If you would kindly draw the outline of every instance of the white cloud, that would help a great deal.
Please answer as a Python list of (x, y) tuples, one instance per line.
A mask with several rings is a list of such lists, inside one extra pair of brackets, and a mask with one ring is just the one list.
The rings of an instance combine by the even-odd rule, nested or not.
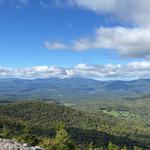
[[(45, 47), (49, 49), (50, 50), (71, 50), (80, 51), (100, 49), (106, 48), (107, 49), (113, 49), (117, 50), (119, 54), (123, 56), (132, 57), (142, 57), (140, 58), (150, 57), (150, 21), (149, 17), (150, 13), (150, 0), (55, 0), (56, 4), (60, 6), (63, 2), (63, 6), (65, 5), (69, 5), (83, 9), (87, 9), (95, 12), (99, 14), (104, 14), (104, 15), (108, 14), (111, 15), (115, 20), (116, 18), (117, 17), (125, 21), (129, 21), (132, 24), (138, 26), (133, 28), (121, 27), (115, 27), (111, 28), (105, 27), (101, 27), (97, 29), (93, 36), (89, 37), (80, 38), (72, 41), (70, 44), (56, 41), (45, 41), (44, 43)], [(39, 4), (43, 7), (46, 7), (52, 3), (47, 3), (47, 1), (43, 0), (38, 0)], [(19, 2), (23, 4), (25, 4), (32, 1), (33, 0), (15, 0), (17, 1), (12, 0), (12, 2), (18, 3)], [(9, 0), (0, 0), (0, 4), (2, 2), (9, 2)], [(17, 8), (21, 8), (20, 4)]]
[(104, 80), (115, 79), (115, 80), (120, 79), (124, 80), (128, 79), (129, 80), (143, 78), (150, 78), (150, 62), (146, 61), (142, 61), (144, 62), (132, 62), (128, 64), (124, 65), (117, 64), (115, 65), (111, 64), (101, 65), (93, 65), (83, 64), (79, 64), (73, 67), (69, 68), (64, 68), (53, 66), (47, 67), (49, 66), (36, 66), (28, 68), (13, 69), (9, 68), (0, 67), (0, 77), (2, 78), (6, 77), (21, 78), (31, 79), (38, 78), (49, 78), (54, 77), (63, 78), (80, 77), (91, 78), (100, 80)]
[(45, 66), (33, 66), (35, 67), (28, 68), (24, 68), (13, 70), (12, 74), (15, 78), (15, 76), (21, 78), (45, 78), (52, 77), (56, 77), (60, 78), (65, 77), (65, 73), (63, 69), (58, 67), (52, 66), (51, 67)]
[(55, 42), (52, 43), (48, 42), (47, 43), (46, 47), (49, 49), (67, 49), (71, 50), (82, 51), (96, 49), (104, 49), (102, 48), (109, 49), (113, 49), (118, 51), (122, 56), (133, 57), (149, 57), (150, 55), (150, 28), (145, 28), (139, 27), (135, 28), (115, 27), (113, 28), (101, 27), (97, 29), (95, 33), (92, 37), (86, 37), (78, 39), (75, 41), (74, 41), (69, 45), (64, 44)]
[[(119, 19), (127, 21), (131, 21), (134, 23), (136, 23), (143, 26), (148, 25), (150, 25), (149, 15), (150, 13), (150, 1), (148, 0), (53, 0), (50, 2), (49, 2), (46, 0), (37, 0), (40, 6), (41, 4), (42, 8), (46, 8), (49, 6), (53, 5), (55, 2), (58, 7), (71, 6), (77, 7), (83, 9), (87, 9), (95, 12), (99, 14), (108, 14), (112, 16), (114, 18), (118, 17)], [(11, 3), (9, 2), (14, 3), (19, 2), (23, 4), (27, 4), (29, 0), (4, 0), (0, 0), (0, 4), (2, 2)], [(30, 0), (31, 3), (34, 0)]]
[(50, 50), (56, 50), (67, 49), (70, 48), (66, 45), (60, 42), (53, 42), (45, 41), (44, 44), (44, 46)]
[(129, 68), (133, 68), (135, 70), (146, 70), (150, 69), (150, 62), (142, 61), (144, 62), (132, 62), (128, 64)]
[[(83, 9), (87, 9), (95, 12), (101, 14), (110, 14), (111, 16), (115, 16), (121, 19), (135, 22), (139, 24), (150, 24), (149, 16), (150, 12), (150, 1), (148, 0), (65, 0), (65, 4), (68, 5), (66, 4), (70, 5), (70, 4)], [(64, 0), (59, 0), (59, 4), (64, 3)]]
[(56, 41), (50, 42), (47, 41), (47, 45), (46, 47), (51, 50), (60, 49), (80, 51), (92, 50), (105, 48), (106, 49), (112, 49), (117, 50), (119, 54), (123, 56), (139, 58), (139, 57), (143, 58), (150, 57), (150, 18), (149, 20), (150, 12), (150, 0), (57, 0), (57, 5), (61, 5), (65, 6), (69, 5), (83, 9), (87, 9), (97, 13), (97, 14), (101, 14), (104, 15), (109, 14), (113, 19), (117, 18), (128, 22), (135, 27), (131, 28), (127, 27), (115, 27), (111, 28), (105, 27), (101, 27), (97, 29), (93, 36), (81, 38), (74, 40), (70, 43), (64, 44), (66, 43), (60, 43)]

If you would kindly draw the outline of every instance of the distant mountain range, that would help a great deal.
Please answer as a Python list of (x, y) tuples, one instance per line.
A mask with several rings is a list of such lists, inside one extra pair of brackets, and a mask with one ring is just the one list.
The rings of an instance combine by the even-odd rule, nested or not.
[(39, 79), (30, 80), (22, 79), (14, 79), (10, 78), (8, 79), (0, 79), (0, 101), (9, 101), (30, 99), (49, 100), (66, 102), (66, 101), (75, 103), (80, 101), (83, 100), (101, 100), (99, 99), (108, 100), (112, 100), (125, 99), (130, 100), (138, 98), (143, 98), (150, 97), (150, 79), (144, 79), (129, 81), (100, 81), (91, 79), (81, 78), (69, 78), (61, 79), (57, 78)]

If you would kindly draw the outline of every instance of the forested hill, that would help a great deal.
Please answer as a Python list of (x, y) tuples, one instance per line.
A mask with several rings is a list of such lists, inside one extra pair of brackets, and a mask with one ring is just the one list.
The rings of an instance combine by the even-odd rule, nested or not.
[(90, 99), (94, 100), (101, 99), (106, 99), (106, 100), (110, 99), (114, 100), (121, 99), (132, 99), (150, 97), (150, 80), (146, 79), (135, 80), (131, 81), (100, 81), (91, 79), (81, 78), (68, 78), (64, 79), (54, 78), (50, 78), (46, 79), (25, 80), (21, 79), (0, 79), (0, 100), (7, 101), (13, 100), (42, 99), (58, 101), (70, 101), (75, 103), (82, 100), (86, 99), (86, 100)]
[[(99, 146), (107, 147), (110, 141), (120, 147), (122, 147), (125, 145), (131, 149), (136, 145), (137, 146), (145, 148), (148, 148), (148, 144), (143, 141), (137, 141), (133, 138), (128, 137), (130, 130), (129, 131), (123, 126), (119, 125), (120, 120), (116, 120), (116, 119), (107, 115), (102, 114), (98, 114), (98, 116), (74, 110), (70, 108), (60, 105), (52, 103), (38, 102), (16, 102), (18, 103), (4, 104), (0, 104), (0, 135), (4, 138), (9, 138), (24, 139), (28, 141), (26, 142), (37, 143), (36, 137), (44, 138), (45, 137), (52, 138), (55, 136), (55, 132), (58, 125), (63, 124), (66, 126), (66, 129), (71, 136), (71, 137), (78, 147), (85, 147), (91, 143), (92, 143), (96, 146), (101, 147)], [(131, 132), (134, 132), (133, 128)], [(34, 142), (31, 140), (35, 140)]]

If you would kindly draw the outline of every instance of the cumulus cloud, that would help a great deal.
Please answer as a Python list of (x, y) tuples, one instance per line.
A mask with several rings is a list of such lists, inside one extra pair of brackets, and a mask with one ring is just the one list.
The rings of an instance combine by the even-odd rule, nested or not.
[[(37, 0), (37, 1), (42, 8), (46, 8), (49, 6), (47, 5), (52, 5), (52, 3), (54, 3), (59, 7), (72, 6), (77, 7), (82, 9), (86, 9), (90, 10), (99, 14), (108, 14), (114, 17), (118, 17), (120, 19), (127, 21), (131, 21), (135, 23), (135, 22), (141, 25), (141, 24), (145, 26), (146, 24), (150, 25), (149, 15), (150, 13), (150, 1), (148, 0), (53, 0), (49, 2), (46, 0)], [(11, 0), (11, 2), (12, 3), (20, 2), (20, 3), (24, 4), (28, 3), (29, 0)], [(0, 0), (0, 3), (3, 2), (9, 3), (10, 1), (10, 0)], [(34, 0), (30, 0), (31, 3)]]
[(59, 49), (67, 49), (71, 50), (82, 51), (96, 49), (104, 49), (102, 48), (109, 49), (113, 49), (118, 51), (121, 55), (129, 57), (149, 57), (150, 55), (150, 28), (138, 28), (140, 27), (135, 28), (115, 27), (113, 28), (101, 27), (97, 29), (95, 33), (92, 37), (86, 37), (78, 39), (74, 41), (69, 45), (64, 44), (56, 42), (44, 42), (47, 44), (45, 44), (48, 49), (54, 49), (52, 50)]
[(68, 5), (69, 5), (83, 9), (87, 9), (97, 13), (98, 14), (106, 15), (107, 14), (111, 16), (112, 16), (112, 18), (116, 19), (116, 17), (124, 21), (126, 21), (135, 26), (131, 28), (127, 27), (112, 27), (114, 28), (102, 27), (98, 28), (95, 33), (92, 37), (86, 37), (77, 39), (68, 44), (60, 43), (56, 41), (50, 42), (47, 41), (47, 46), (46, 47), (51, 50), (60, 49), (80, 51), (100, 49), (112, 49), (117, 50), (119, 54), (123, 56), (141, 58), (149, 57), (150, 55), (150, 20), (148, 19), (150, 14), (150, 1), (148, 0), (94, 0), (57, 0), (57, 5), (59, 5), (63, 4), (63, 6)]
[[(101, 14), (109, 14), (113, 16), (115, 16), (119, 18), (127, 21), (131, 21), (135, 22), (139, 24), (150, 24), (149, 18), (150, 10), (150, 2), (149, 0), (57, 0), (57, 5), (58, 4), (61, 5), (62, 3), (68, 5), (70, 5), (84, 9), (87, 9), (95, 12)], [(59, 4), (58, 2), (59, 1)]]
[(128, 64), (124, 65), (117, 64), (115, 65), (111, 64), (101, 65), (93, 65), (83, 64), (79, 64), (70, 68), (64, 68), (53, 66), (47, 67), (49, 66), (36, 66), (28, 68), (13, 69), (9, 68), (0, 67), (0, 77), (3, 78), (7, 77), (8, 78), (22, 78), (26, 79), (45, 78), (50, 78), (54, 77), (61, 78), (65, 78), (80, 77), (96, 79), (101, 80), (107, 80), (111, 79), (118, 80), (116, 79), (128, 80), (144, 78), (150, 78), (150, 62), (146, 61), (142, 61), (144, 62), (132, 62)]
[[(87, 9), (97, 13), (98, 14), (106, 15), (107, 14), (111, 15), (114, 19), (118, 18), (124, 21), (128, 21), (129, 23), (137, 27), (132, 28), (124, 27), (115, 27), (111, 28), (105, 27), (101, 27), (96, 30), (92, 37), (86, 37), (73, 40), (70, 44), (56, 41), (45, 41), (44, 43), (45, 47), (49, 49), (50, 50), (71, 50), (80, 51), (100, 49), (112, 49), (117, 50), (119, 54), (123, 56), (140, 58), (150, 57), (150, 21), (149, 17), (150, 13), (150, 0), (53, 0), (60, 6), (67, 6), (69, 5), (83, 9)], [(44, 0), (39, 0), (38, 2), (43, 8), (48, 7), (46, 6), (52, 3), (52, 2), (48, 3)], [(11, 0), (14, 2), (19, 2), (23, 4), (26, 4), (29, 0)], [(9, 0), (0, 0), (0, 3), (7, 2), (9, 2)], [(19, 6), (16, 8), (20, 8), (20, 4)]]

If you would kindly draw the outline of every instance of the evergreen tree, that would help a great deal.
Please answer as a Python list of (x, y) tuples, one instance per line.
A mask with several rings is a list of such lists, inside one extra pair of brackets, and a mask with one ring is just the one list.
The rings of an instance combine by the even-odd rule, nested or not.
[(111, 143), (113, 142), (110, 142), (108, 148), (108, 150), (118, 150), (118, 147), (115, 145)]
[(93, 143), (90, 143), (88, 147), (88, 150), (94, 150), (94, 146)]
[(0, 137), (5, 138), (9, 138), (10, 137), (10, 133), (9, 129), (8, 129), (4, 127), (1, 133), (0, 132)]
[(57, 129), (56, 138), (55, 136), (56, 148), (59, 150), (75, 150), (75, 146), (69, 135), (65, 129), (66, 128), (62, 125)]

